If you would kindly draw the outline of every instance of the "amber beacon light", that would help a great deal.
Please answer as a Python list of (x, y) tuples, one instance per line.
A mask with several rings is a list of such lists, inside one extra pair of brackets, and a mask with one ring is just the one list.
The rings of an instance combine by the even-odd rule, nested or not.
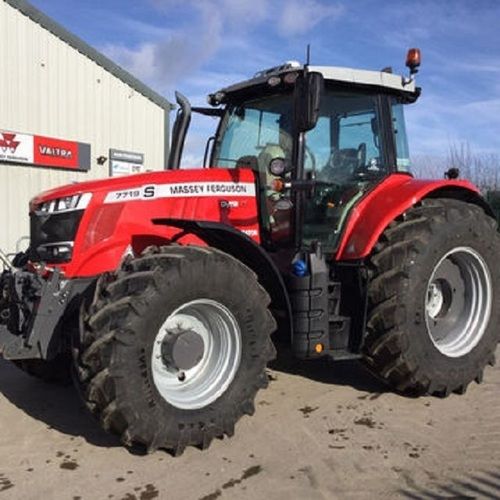
[(410, 74), (412, 75), (418, 72), (418, 67), (420, 66), (421, 62), (421, 53), (419, 48), (412, 48), (408, 50), (406, 60), (406, 65), (410, 70)]

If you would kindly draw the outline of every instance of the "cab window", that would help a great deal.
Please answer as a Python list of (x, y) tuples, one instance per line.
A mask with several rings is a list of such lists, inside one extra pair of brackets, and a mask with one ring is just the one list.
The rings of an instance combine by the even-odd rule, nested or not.
[(278, 95), (250, 101), (229, 108), (222, 124), (219, 141), (215, 146), (213, 165), (219, 167), (227, 168), (242, 167), (250, 167), (265, 173), (268, 166), (266, 162), (269, 156), (291, 158), (292, 150), (292, 107), (291, 98), (287, 95)]
[(397, 159), (397, 170), (407, 172), (410, 168), (410, 159), (408, 143), (405, 124), (403, 104), (394, 100), (392, 106), (392, 111), (393, 127), (395, 139)]

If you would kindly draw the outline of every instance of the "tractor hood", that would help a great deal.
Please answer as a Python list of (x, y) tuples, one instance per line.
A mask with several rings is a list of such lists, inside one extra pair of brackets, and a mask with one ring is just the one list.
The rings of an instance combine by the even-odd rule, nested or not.
[(183, 236), (182, 230), (175, 225), (155, 224), (156, 220), (213, 222), (233, 227), (258, 242), (260, 238), (255, 177), (251, 169), (214, 169), (170, 170), (74, 184), (51, 190), (41, 194), (32, 200), (30, 210), (31, 227), (30, 236), (31, 261), (58, 265), (67, 278), (96, 276), (104, 272), (116, 270), (123, 257), (131, 251), (139, 255), (147, 246), (167, 244), (172, 241), (195, 244), (204, 244), (192, 235)]
[[(178, 184), (181, 188), (183, 183), (197, 183), (198, 187), (190, 187), (200, 195), (207, 194), (203, 184), (207, 183), (228, 182), (237, 184), (241, 182), (245, 183), (254, 182), (253, 173), (247, 169), (225, 169), (213, 168), (211, 169), (191, 169), (167, 171), (161, 171), (138, 174), (116, 178), (110, 178), (70, 184), (43, 192), (31, 200), (31, 207), (35, 207), (40, 204), (51, 200), (89, 193), (95, 195), (110, 192), (123, 192), (127, 190), (134, 191), (148, 186)], [(124, 197), (123, 201), (135, 199), (132, 195), (128, 197)], [(213, 189), (210, 184), (209, 189)]]

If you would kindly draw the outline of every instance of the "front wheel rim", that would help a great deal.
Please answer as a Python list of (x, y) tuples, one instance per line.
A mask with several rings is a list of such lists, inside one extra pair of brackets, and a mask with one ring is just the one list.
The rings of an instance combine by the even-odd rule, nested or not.
[(445, 254), (436, 265), (428, 282), (425, 300), (425, 314), (427, 330), (434, 345), (443, 355), (453, 358), (464, 356), (473, 350), (483, 337), (490, 319), (492, 307), (492, 281), (488, 266), (482, 256), (475, 250), (469, 247), (457, 247)]
[[(156, 334), (152, 351), (151, 365), (154, 384), (162, 397), (170, 404), (180, 409), (191, 410), (205, 407), (219, 398), (227, 389), (233, 380), (240, 365), (242, 348), (242, 336), (237, 320), (230, 310), (219, 302), (209, 299), (198, 299), (182, 305), (169, 315)], [(203, 341), (203, 347), (199, 362), (189, 369), (183, 370), (173, 366), (165, 359), (162, 348), (168, 340), (168, 336), (180, 331), (195, 332)]]

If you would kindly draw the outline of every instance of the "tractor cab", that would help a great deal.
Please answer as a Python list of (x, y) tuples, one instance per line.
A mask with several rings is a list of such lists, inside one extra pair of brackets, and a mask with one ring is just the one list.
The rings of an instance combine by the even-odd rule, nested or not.
[[(251, 168), (256, 174), (260, 190), (260, 221), (263, 245), (269, 249), (284, 247), (306, 248), (315, 242), (320, 242), (325, 252), (334, 253), (337, 248), (348, 214), (365, 193), (392, 173), (409, 171), (409, 156), (403, 109), (404, 104), (413, 102), (420, 96), (414, 80), (393, 74), (390, 67), (381, 72), (332, 67), (303, 65), (296, 62), (289, 62), (283, 65), (259, 72), (250, 80), (227, 87), (207, 97), (213, 108), (192, 108), (201, 113), (221, 116), (216, 134), (206, 147), (205, 166), (224, 168)], [(419, 64), (419, 52), (406, 60), (413, 75)], [(207, 146), (214, 141), (209, 155)]]

